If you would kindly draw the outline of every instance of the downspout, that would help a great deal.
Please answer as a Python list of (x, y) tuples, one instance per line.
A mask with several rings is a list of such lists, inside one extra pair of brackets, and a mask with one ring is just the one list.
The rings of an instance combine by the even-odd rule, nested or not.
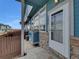
[(24, 52), (25, 54), (24, 49), (24, 21), (26, 10), (26, 2), (25, 4), (26, 1), (25, 0), (21, 0), (21, 23), (22, 21), (21, 28), (21, 56), (24, 56)]

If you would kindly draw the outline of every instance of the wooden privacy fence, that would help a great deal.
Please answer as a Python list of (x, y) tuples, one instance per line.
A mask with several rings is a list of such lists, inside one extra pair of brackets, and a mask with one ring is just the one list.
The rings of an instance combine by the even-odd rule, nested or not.
[(20, 53), (21, 49), (21, 40), (20, 36), (21, 38), (20, 34), (21, 36), (21, 31), (20, 30), (16, 30), (16, 31), (6, 33), (6, 34), (0, 36), (0, 59), (12, 59), (12, 58), (17, 56), (20, 55), (21, 51)]

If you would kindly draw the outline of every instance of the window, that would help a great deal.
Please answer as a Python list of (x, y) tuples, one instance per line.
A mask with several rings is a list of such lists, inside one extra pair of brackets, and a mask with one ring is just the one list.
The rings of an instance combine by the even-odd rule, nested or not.
[(40, 29), (41, 31), (45, 31), (46, 27), (46, 11), (45, 10), (41, 13), (40, 14), (40, 21), (39, 19), (40, 25)]
[(40, 9), (34, 17), (33, 20), (33, 27), (35, 31), (40, 30), (41, 31), (45, 31), (46, 29), (46, 7), (42, 7), (44, 8)]
[(51, 39), (58, 42), (63, 43), (63, 10), (62, 10), (60, 11), (59, 11), (51, 15)]
[(38, 16), (34, 18), (33, 22), (33, 26), (35, 31), (39, 31), (39, 17)]

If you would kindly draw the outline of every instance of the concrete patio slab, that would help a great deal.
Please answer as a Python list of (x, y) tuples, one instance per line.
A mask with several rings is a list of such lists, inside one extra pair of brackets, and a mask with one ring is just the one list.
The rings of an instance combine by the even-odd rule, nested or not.
[(36, 48), (35, 48), (27, 50), (27, 55), (23, 57), (19, 58), (16, 59), (49, 59), (50, 57), (50, 56), (46, 50), (42, 48), (38, 47)]
[(25, 44), (24, 43), (25, 49), (25, 53), (26, 51), (27, 55), (22, 57), (16, 58), (14, 59), (59, 59), (53, 52), (53, 55), (49, 49), (44, 49), (40, 47), (36, 47), (32, 45), (29, 41), (24, 40)]

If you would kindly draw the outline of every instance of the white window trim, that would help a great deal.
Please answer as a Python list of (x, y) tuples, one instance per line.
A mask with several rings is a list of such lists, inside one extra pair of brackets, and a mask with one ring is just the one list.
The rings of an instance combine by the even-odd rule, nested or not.
[[(67, 57), (68, 59), (70, 59), (70, 41), (69, 40), (70, 40), (70, 34), (69, 34), (69, 23), (70, 21), (69, 21), (69, 3), (67, 3), (63, 5), (59, 5), (59, 6), (57, 6), (56, 8), (54, 8), (48, 12), (48, 15), (49, 15), (49, 22), (51, 22), (51, 15), (57, 12), (57, 11), (63, 10), (63, 13), (66, 13), (64, 14), (64, 18), (63, 19), (65, 19), (63, 20), (63, 33), (65, 33), (63, 34), (63, 44), (60, 44), (57, 42), (57, 45), (55, 45), (56, 44), (56, 41), (53, 41), (51, 40), (50, 30), (51, 28), (50, 27), (51, 27), (51, 23), (49, 23), (49, 47), (50, 47), (54, 49), (63, 55), (63, 56)], [(59, 45), (59, 47), (57, 45)], [(60, 48), (61, 45), (61, 48)], [(67, 14), (65, 15), (65, 14)], [(66, 34), (68, 34), (66, 35)], [(53, 42), (53, 44), (52, 43)], [(67, 20), (66, 19), (67, 19)], [(56, 46), (57, 46), (57, 47)], [(62, 49), (61, 49), (62, 48)]]
[[(58, 24), (57, 23), (55, 24), (56, 20), (54, 16), (56, 16), (57, 14), (59, 14), (59, 13), (63, 13), (63, 9), (62, 9), (56, 12), (56, 14), (54, 12), (53, 15), (51, 15), (51, 17), (53, 16), (54, 18), (53, 18), (53, 21), (54, 23), (53, 26), (55, 26), (56, 27), (57, 25), (60, 25), (60, 24)], [(61, 27), (62, 29), (58, 29), (58, 30), (56, 30), (56, 28), (53, 28), (54, 31), (52, 31), (52, 28), (51, 28), (51, 32), (54, 32), (54, 31), (60, 31), (63, 32), (63, 23), (62, 23), (62, 27)], [(59, 42), (59, 41), (53, 39), (55, 41), (59, 42), (59, 43), (63, 43), (63, 41), (62, 42)], [(63, 22), (63, 18), (60, 21), (62, 21)], [(62, 15), (62, 17), (64, 16)], [(52, 20), (51, 20), (52, 23)], [(52, 27), (52, 26), (51, 27)], [(63, 39), (63, 38), (62, 38)], [(51, 40), (52, 40), (52, 39)]]
[(70, 28), (70, 35), (73, 36), (74, 36), (74, 26), (75, 28), (74, 24), (75, 26), (74, 21), (74, 6), (73, 8), (74, 4), (73, 0), (68, 0), (70, 5), (69, 6), (69, 13), (70, 11), (69, 15), (71, 15), (70, 18), (70, 23), (71, 21)]

